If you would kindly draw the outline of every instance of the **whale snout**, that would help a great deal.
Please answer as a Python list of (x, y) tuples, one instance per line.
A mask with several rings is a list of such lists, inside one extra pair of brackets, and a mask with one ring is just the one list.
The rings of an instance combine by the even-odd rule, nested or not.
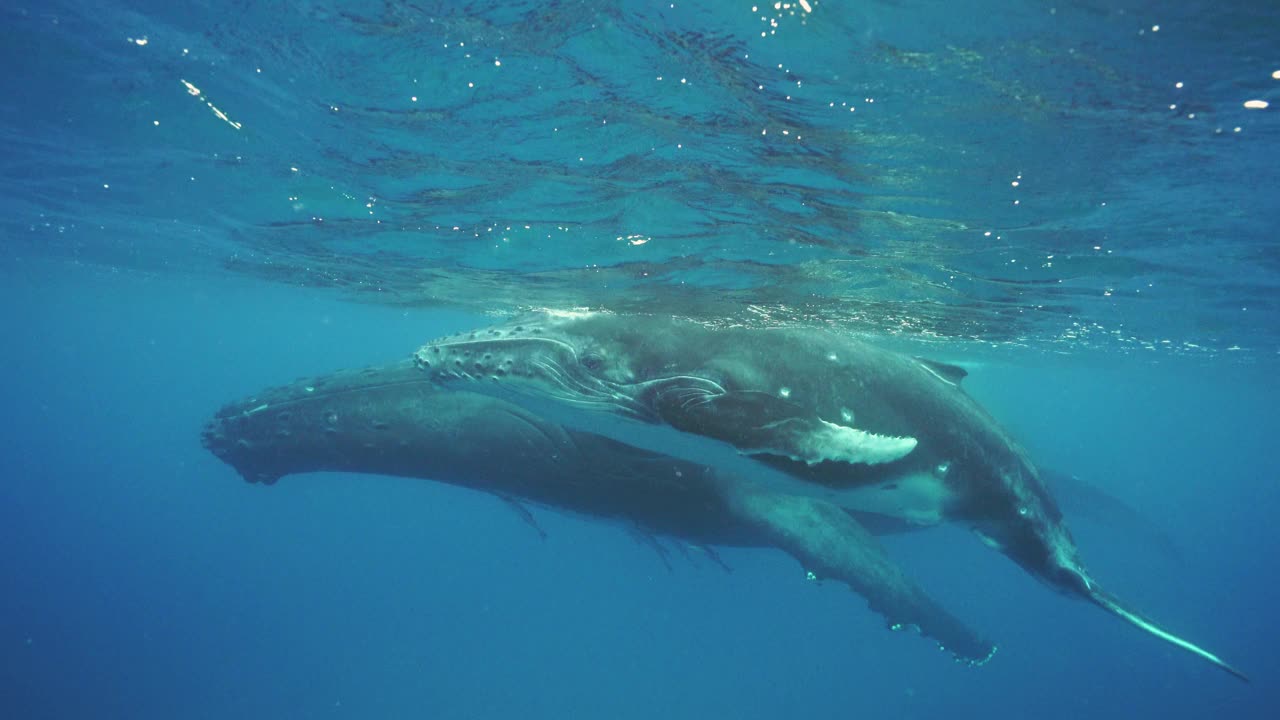
[[(204, 448), (236, 470), (249, 483), (275, 484), (284, 473), (273, 467), (273, 457), (278, 457), (280, 448), (267, 437), (263, 437), (261, 431), (245, 414), (234, 406), (227, 407), (203, 426), (201, 433), (201, 442)], [(294, 432), (287, 427), (280, 427), (275, 430), (277, 437), (287, 440)]]
[(283, 476), (307, 472), (352, 470), (400, 474), (415, 460), (414, 452), (422, 436), (440, 432), (445, 404), (436, 399), (439, 392), (410, 361), (393, 365), (338, 372), (322, 377), (305, 378), (224, 406), (201, 429), (201, 444), (251, 483), (273, 484)]
[(509, 375), (519, 376), (525, 373), (523, 362), (517, 365), (517, 355), (511, 348), (481, 347), (452, 347), (433, 344), (419, 349), (413, 356), (415, 366), (436, 380), (457, 379), (486, 379), (498, 380)]
[(562, 372), (575, 368), (578, 362), (575, 348), (564, 340), (544, 335), (541, 328), (517, 325), (507, 328), (495, 328), (439, 339), (426, 344), (413, 354), (413, 364), (437, 382), (446, 382), (456, 380), (500, 380), (506, 377), (532, 377), (552, 372)]

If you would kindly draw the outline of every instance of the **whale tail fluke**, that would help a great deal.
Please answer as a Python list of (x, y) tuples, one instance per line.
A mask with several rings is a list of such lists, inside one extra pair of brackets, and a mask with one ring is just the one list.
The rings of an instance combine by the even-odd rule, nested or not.
[(1125, 607), (1115, 598), (1104, 591), (1095, 588), (1090, 591), (1089, 599), (1112, 614), (1141, 629), (1159, 638), (1207, 661), (1243, 681), (1249, 682), (1249, 677), (1214, 654), (1196, 645), (1165, 630), (1140, 614)]

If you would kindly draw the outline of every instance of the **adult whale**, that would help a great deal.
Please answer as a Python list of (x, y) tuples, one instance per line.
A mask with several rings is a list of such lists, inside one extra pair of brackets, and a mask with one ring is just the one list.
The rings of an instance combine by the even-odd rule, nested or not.
[(392, 366), (344, 372), (270, 389), (221, 409), (202, 431), (203, 445), (251, 482), (273, 484), (284, 475), (326, 471), (348, 471), (431, 479), (489, 492), (508, 500), (526, 501), (633, 524), (645, 532), (676, 536), (700, 545), (776, 546), (792, 555), (815, 576), (845, 582), (898, 627), (916, 627), (961, 660), (980, 664), (992, 656), (995, 648), (931, 599), (891, 561), (875, 538), (844, 509), (819, 498), (784, 493), (707, 466), (641, 449), (592, 433), (566, 428), (504, 400), (477, 393), (441, 389), (409, 361)]
[(960, 388), (963, 369), (885, 350), (852, 338), (815, 330), (715, 328), (673, 318), (572, 312), (536, 314), (513, 322), (429, 342), (415, 353), (414, 361), (437, 384), (489, 394), (517, 404), (547, 420), (718, 469), (786, 497), (812, 497), (852, 510), (881, 512), (924, 524), (949, 520), (964, 523), (1038, 579), (1066, 593), (1084, 598), (1118, 617), (1245, 680), (1245, 676), (1212, 653), (1161, 628), (1102, 589), (1085, 568), (1061, 514), (1028, 456), (993, 419)]

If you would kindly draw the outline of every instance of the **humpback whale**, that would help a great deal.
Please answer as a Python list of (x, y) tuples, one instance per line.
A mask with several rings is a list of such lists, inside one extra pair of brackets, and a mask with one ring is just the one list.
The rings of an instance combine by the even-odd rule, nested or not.
[[(414, 364), (440, 388), (468, 390), (513, 404), (559, 427), (603, 436), (639, 449), (710, 467), (780, 503), (807, 502), (840, 509), (840, 523), (858, 523), (852, 512), (884, 513), (914, 524), (962, 523), (1035, 577), (1061, 592), (1084, 600), (1244, 680), (1244, 675), (1214, 654), (1166, 630), (1105, 591), (1085, 568), (1059, 509), (1029, 457), (998, 423), (961, 389), (964, 369), (883, 349), (854, 338), (811, 329), (712, 327), (674, 318), (582, 312), (543, 312), (507, 323), (428, 342), (413, 355)], [(869, 573), (855, 587), (895, 626), (908, 621), (938, 639), (943, 631), (907, 614), (888, 584), (903, 576), (895, 567), (892, 581)], [(981, 660), (982, 652), (967, 652), (950, 648), (971, 660)]]
[(774, 546), (794, 556), (813, 576), (845, 583), (900, 628), (915, 626), (963, 661), (980, 664), (990, 658), (996, 648), (940, 606), (895, 565), (872, 534), (847, 511), (824, 499), (781, 492), (713, 467), (654, 452), (551, 422), (516, 404), (484, 394), (440, 388), (410, 361), (308, 379), (264, 391), (221, 409), (202, 431), (203, 445), (252, 483), (273, 484), (286, 475), (327, 471), (347, 471), (429, 479), (477, 489), (516, 502), (528, 502), (627, 523), (648, 533), (673, 536), (701, 545)]

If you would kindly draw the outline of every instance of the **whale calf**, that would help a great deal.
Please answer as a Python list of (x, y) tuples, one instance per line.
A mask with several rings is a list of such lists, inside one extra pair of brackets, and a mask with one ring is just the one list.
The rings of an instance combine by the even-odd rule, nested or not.
[[(1035, 577), (1065, 593), (1082, 599), (1244, 680), (1245, 676), (1218, 656), (1166, 630), (1106, 592), (1087, 571), (1059, 509), (1029, 457), (998, 423), (961, 389), (964, 369), (886, 350), (853, 338), (813, 329), (716, 328), (674, 318), (582, 312), (542, 312), (509, 322), (428, 342), (413, 355), (414, 364), (439, 387), (478, 393), (515, 405), (559, 427), (601, 435), (636, 448), (712, 468), (782, 504), (805, 501), (843, 510), (841, 517), (857, 523), (850, 511), (883, 513), (920, 526), (947, 521), (964, 524)], [(898, 582), (897, 570), (892, 582), (868, 574), (857, 588), (895, 626), (903, 614), (886, 585)], [(938, 636), (927, 624), (917, 623), (924, 633)]]

